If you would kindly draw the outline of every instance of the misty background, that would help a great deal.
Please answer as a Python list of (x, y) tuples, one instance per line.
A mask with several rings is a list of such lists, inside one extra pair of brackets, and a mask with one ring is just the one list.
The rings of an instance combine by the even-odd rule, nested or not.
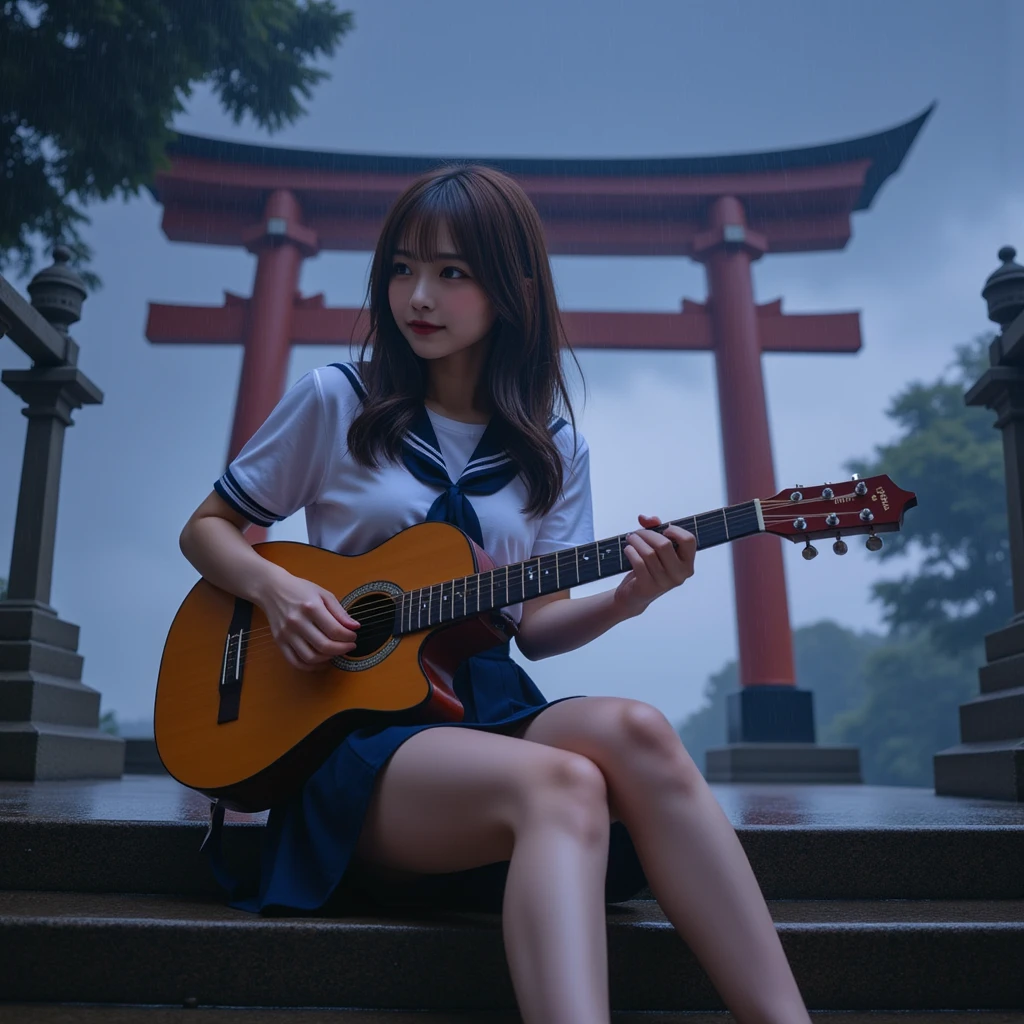
[[(1024, 44), (1024, 5), (1008, 2), (818, 4), (802, 2), (522, 2), (512, 5), (375, 0), (340, 4), (356, 18), (300, 122), (270, 137), (248, 120), (235, 126), (207, 90), (197, 90), (175, 126), (185, 132), (298, 148), (445, 157), (645, 157), (711, 155), (814, 145), (882, 131), (939, 103), (898, 172), (853, 222), (853, 237), (843, 252), (767, 256), (753, 265), (756, 300), (781, 298), (787, 312), (860, 310), (864, 347), (856, 356), (770, 354), (763, 359), (777, 485), (842, 479), (844, 465), (892, 437), (888, 400), (909, 380), (934, 378), (952, 361), (954, 347), (990, 328), (979, 292), (1002, 244), (1024, 245), (1024, 105), (1011, 72)], [(81, 346), (80, 367), (105, 391), (104, 405), (79, 410), (66, 438), (52, 600), (61, 618), (80, 625), (85, 681), (124, 722), (149, 719), (166, 628), (197, 575), (178, 550), (178, 532), (224, 468), (242, 349), (216, 346), (151, 346), (144, 338), (147, 301), (221, 305), (224, 290), (250, 295), (256, 260), (243, 250), (169, 243), (160, 231), (161, 207), (147, 194), (129, 202), (92, 206), (87, 234), (104, 287), (90, 296), (72, 333)], [(597, 536), (626, 532), (642, 511), (676, 519), (726, 502), (711, 353), (583, 352), (578, 353), (588, 389), (577, 410), (590, 447)], [(550, 699), (571, 693), (618, 694), (649, 701), (676, 723), (698, 706), (706, 680), (737, 652), (730, 555), (726, 547), (700, 553), (694, 579), (585, 648), (526, 667)], [(552, 262), (563, 309), (676, 311), (683, 297), (705, 299), (704, 268), (683, 258), (555, 257)], [(855, 629), (880, 627), (879, 607), (869, 599), (871, 582), (901, 570), (872, 558), (859, 540), (841, 561), (828, 552), (808, 564), (795, 545), (784, 545), (792, 625), (828, 618)], [(0, 393), (0, 569), (7, 576), (25, 429), (21, 401), (4, 388)], [(359, 305), (365, 288), (369, 253), (326, 253), (305, 262), (300, 287), (334, 305)], [(346, 348), (294, 348), (288, 383), (313, 366), (350, 357)], [(271, 538), (306, 540), (301, 513), (271, 531)], [(30, 365), (10, 340), (0, 340), (4, 369)]]

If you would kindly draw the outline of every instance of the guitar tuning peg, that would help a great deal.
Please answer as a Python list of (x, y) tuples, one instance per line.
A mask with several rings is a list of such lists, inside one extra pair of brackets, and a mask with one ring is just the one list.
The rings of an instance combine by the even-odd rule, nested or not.
[(802, 557), (806, 560), (811, 560), (818, 555), (818, 550), (807, 539), (806, 545), (802, 552)]
[(875, 552), (881, 549), (883, 545), (883, 541), (882, 538), (873, 534), (866, 539), (866, 547), (870, 552)]
[(833, 550), (836, 555), (845, 555), (848, 551), (848, 545), (841, 539), (837, 539), (833, 545)]

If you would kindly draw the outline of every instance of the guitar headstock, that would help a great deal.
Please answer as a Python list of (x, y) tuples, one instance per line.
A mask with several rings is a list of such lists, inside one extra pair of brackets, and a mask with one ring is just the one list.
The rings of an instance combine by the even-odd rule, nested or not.
[(881, 533), (900, 530), (905, 511), (917, 505), (916, 495), (898, 488), (887, 475), (872, 477), (810, 487), (800, 486), (784, 489), (770, 499), (762, 499), (761, 506), (765, 531), (787, 538), (796, 543), (805, 542), (804, 558), (813, 558), (817, 553), (810, 540), (829, 537), (837, 538), (833, 548), (837, 554), (845, 554), (847, 549), (843, 537), (858, 534), (868, 534), (867, 548), (876, 552), (882, 545)]

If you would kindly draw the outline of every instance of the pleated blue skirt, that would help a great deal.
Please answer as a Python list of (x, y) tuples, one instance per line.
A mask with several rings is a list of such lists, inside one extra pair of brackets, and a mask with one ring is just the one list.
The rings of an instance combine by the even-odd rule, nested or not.
[[(290, 800), (271, 809), (264, 834), (258, 895), (232, 900), (232, 906), (261, 913), (343, 913), (381, 906), (423, 906), (498, 912), (501, 908), (508, 862), (499, 862), (459, 872), (418, 876), (410, 882), (385, 882), (350, 864), (373, 792), (376, 775), (404, 741), (422, 730), (441, 726), (507, 732), (558, 701), (547, 701), (531, 678), (510, 657), (507, 643), (464, 661), (456, 673), (452, 685), (466, 712), (462, 723), (392, 724), (361, 728), (350, 733)], [(647, 884), (627, 830), (620, 822), (611, 827), (605, 900), (616, 903), (631, 898)]]

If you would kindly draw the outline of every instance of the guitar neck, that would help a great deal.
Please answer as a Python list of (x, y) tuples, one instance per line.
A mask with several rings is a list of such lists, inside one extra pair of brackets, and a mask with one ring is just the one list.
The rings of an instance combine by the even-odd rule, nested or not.
[[(498, 609), (537, 597), (628, 572), (632, 568), (623, 551), (629, 535), (625, 534), (559, 551), (404, 593), (397, 603), (395, 633), (410, 633)], [(668, 525), (677, 525), (693, 534), (701, 550), (765, 531), (760, 501), (756, 500), (665, 523), (653, 529), (661, 533)]]

